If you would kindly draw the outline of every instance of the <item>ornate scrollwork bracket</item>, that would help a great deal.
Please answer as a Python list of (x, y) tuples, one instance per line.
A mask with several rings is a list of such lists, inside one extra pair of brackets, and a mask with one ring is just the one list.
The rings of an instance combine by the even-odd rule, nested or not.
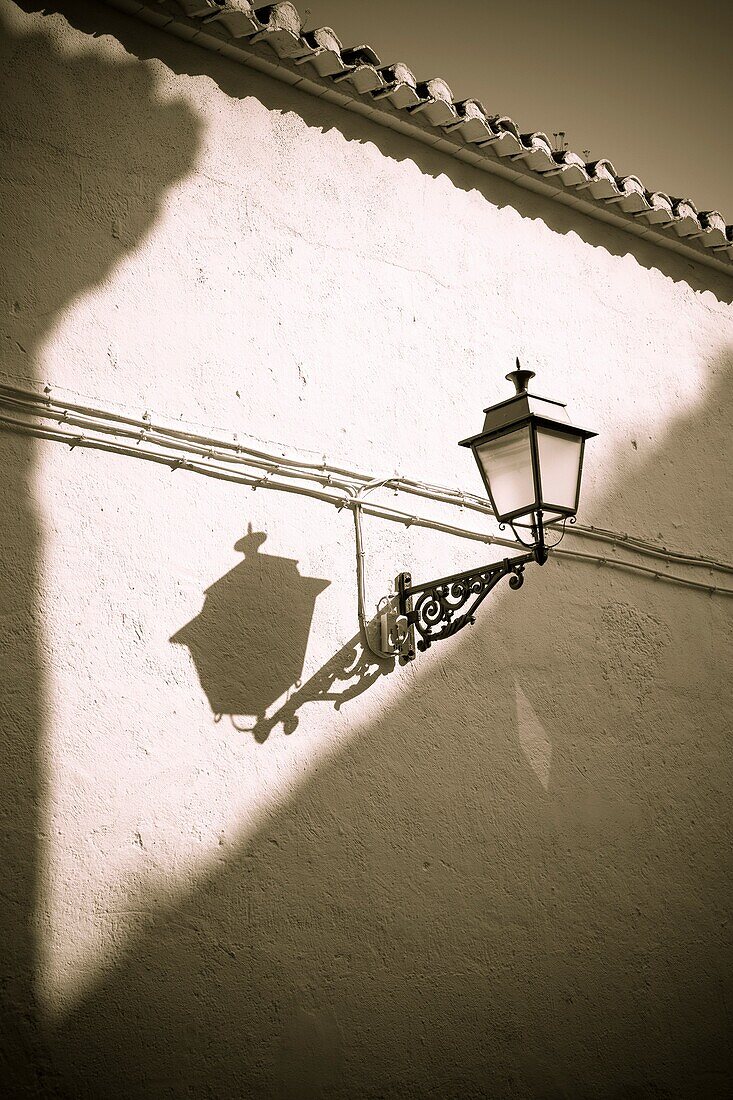
[(526, 554), (496, 562), (480, 568), (437, 579), (421, 585), (413, 585), (411, 574), (401, 573), (396, 580), (398, 610), (404, 626), (400, 639), (400, 656), (403, 663), (414, 660), (417, 649), (424, 652), (435, 642), (452, 636), (464, 627), (474, 623), (476, 611), (486, 597), (504, 577), (509, 577), (509, 586), (516, 591), (523, 584), (525, 564), (534, 560), (542, 564), (547, 557), (543, 546), (542, 551), (534, 550)]

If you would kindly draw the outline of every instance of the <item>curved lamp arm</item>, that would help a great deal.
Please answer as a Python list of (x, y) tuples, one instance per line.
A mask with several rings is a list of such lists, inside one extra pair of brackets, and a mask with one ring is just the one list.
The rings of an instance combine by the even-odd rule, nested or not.
[(505, 577), (509, 576), (509, 586), (516, 591), (523, 584), (525, 564), (533, 561), (543, 565), (547, 559), (547, 551), (543, 540), (528, 553), (415, 586), (409, 573), (400, 573), (396, 580), (398, 611), (398, 635), (396, 641), (402, 664), (415, 659), (417, 649), (424, 652), (435, 642), (452, 636), (464, 627), (474, 623), (476, 610), (494, 587)]

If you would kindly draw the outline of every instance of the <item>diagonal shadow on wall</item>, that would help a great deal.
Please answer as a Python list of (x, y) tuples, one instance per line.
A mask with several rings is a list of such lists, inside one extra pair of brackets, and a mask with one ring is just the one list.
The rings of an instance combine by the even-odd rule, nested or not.
[[(36, 574), (40, 528), (28, 495), (35, 471), (33, 454), (19, 437), (2, 436), (10, 455), (3, 563), (3, 622), (16, 646), (12, 675), (4, 681), (6, 815), (3, 820), (3, 988), (10, 1010), (3, 1069), (17, 1093), (76, 1097), (256, 1096), (317, 1097), (726, 1096), (732, 1073), (724, 1029), (731, 967), (724, 927), (730, 891), (728, 854), (714, 842), (730, 828), (727, 649), (723, 645), (726, 608), (711, 598), (592, 568), (551, 564), (515, 595), (497, 598), (471, 641), (447, 644), (385, 711), (191, 891), (172, 903), (150, 893), (145, 927), (42, 1045), (33, 1019), (34, 913), (44, 792), (40, 761), (45, 706)], [(157, 198), (196, 156), (196, 123), (186, 108), (155, 103), (151, 82), (139, 66), (127, 72), (124, 96), (113, 94), (118, 72), (90, 57), (64, 58), (63, 77), (50, 45), (47, 71), (61, 82), (45, 141), (61, 119), (73, 127), (73, 97), (108, 87), (115, 119), (100, 116), (140, 156), (140, 116), (152, 119), (146, 171), (150, 204), (130, 195), (134, 228), (128, 240), (113, 239), (104, 207), (124, 181), (100, 156), (99, 208), (83, 211), (66, 239), (53, 232), (72, 205), (73, 167), (59, 162), (48, 178), (64, 201), (51, 203), (42, 181), (49, 153), (41, 153), (27, 200), (47, 196), (20, 226), (40, 227), (26, 249), (39, 260), (28, 286), (36, 294), (14, 361), (29, 375), (54, 315), (107, 270), (153, 223)], [(725, 501), (726, 471), (712, 458), (726, 450), (726, 422), (716, 411), (730, 407), (730, 361), (721, 361), (707, 398), (599, 501), (599, 514), (621, 515), (630, 529), (679, 511), (680, 469), (701, 467), (708, 472), (694, 503), (700, 524)], [(523, 752), (515, 700), (518, 685), (524, 691), (551, 750), (546, 787)], [(131, 35), (128, 22), (105, 10), (105, 26)], [(663, 680), (673, 686), (664, 698), (652, 687)]]
[[(77, 1097), (277, 1096), (282, 1097), (724, 1097), (733, 1081), (725, 1005), (730, 993), (730, 945), (725, 933), (731, 890), (731, 859), (715, 842), (730, 829), (729, 606), (706, 595), (584, 565), (551, 564), (529, 577), (521, 593), (499, 596), (481, 620), (480, 639), (447, 642), (398, 699), (301, 787), (255, 836), (244, 838), (193, 890), (174, 901), (147, 896), (147, 926), (57, 1029), (52, 1048), (68, 1094)], [(724, 421), (710, 414), (730, 402), (733, 359), (716, 363), (706, 402), (672, 428), (599, 505), (600, 514), (622, 512), (630, 527), (674, 514), (680, 503), (679, 470), (696, 461), (706, 468), (697, 518), (730, 508), (728, 478), (712, 458), (725, 441)], [(514, 704), (521, 691), (547, 744), (540, 776), (523, 707)]]
[[(78, 296), (104, 280), (114, 266), (142, 240), (155, 222), (164, 191), (191, 169), (197, 154), (200, 126), (185, 103), (158, 101), (154, 77), (140, 63), (127, 63), (111, 49), (74, 53), (64, 52), (53, 38), (60, 17), (55, 16), (41, 33), (26, 33), (18, 10), (8, 4), (0, 13), (0, 73), (25, 71), (26, 86), (5, 81), (0, 104), (0, 247), (3, 281), (0, 293), (0, 369), (5, 378), (20, 378), (22, 384), (42, 376), (43, 344), (59, 316)], [(52, 1075), (40, 1038), (34, 978), (38, 963), (39, 876), (44, 865), (46, 786), (45, 718), (52, 706), (45, 675), (43, 623), (39, 595), (42, 533), (34, 499), (38, 465), (33, 439), (3, 431), (0, 435), (0, 647), (4, 660), (0, 685), (0, 985), (0, 1081), (18, 1097), (49, 1088)], [(79, 104), (95, 103), (96, 130), (85, 129)]]

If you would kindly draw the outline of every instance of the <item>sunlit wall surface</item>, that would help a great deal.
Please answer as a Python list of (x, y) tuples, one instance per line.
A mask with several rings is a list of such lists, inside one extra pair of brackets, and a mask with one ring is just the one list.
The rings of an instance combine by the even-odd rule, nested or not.
[[(358, 637), (353, 516), (302, 494), (251, 488), (127, 454), (22, 433), (6, 403), (0, 423), (2, 816), (2, 1074), (20, 1095), (369, 1097), (726, 1096), (731, 1080), (726, 1003), (730, 1004), (730, 607), (728, 598), (599, 564), (553, 559), (517, 592), (497, 590), (473, 627), (402, 669), (370, 660)], [(483, 407), (511, 393), (503, 378), (517, 356), (537, 373), (537, 393), (569, 402), (571, 414), (600, 433), (588, 446), (580, 520), (716, 559), (729, 558), (730, 481), (727, 460), (733, 344), (733, 281), (450, 160), (415, 143), (94, 3), (2, 3), (1, 71), (1, 384), (134, 418), (162, 416), (204, 436), (216, 427), (262, 446), (385, 478), (394, 473), (478, 493), (478, 474), (456, 441), (480, 429)], [(435, 531), (365, 518), (367, 602), (371, 611), (403, 568), (420, 580), (480, 564), (498, 551)], [(731, 587), (721, 572), (679, 565), (680, 576)], [(434, 506), (434, 517), (460, 526), (456, 508)], [(590, 549), (570, 533), (564, 546)]]

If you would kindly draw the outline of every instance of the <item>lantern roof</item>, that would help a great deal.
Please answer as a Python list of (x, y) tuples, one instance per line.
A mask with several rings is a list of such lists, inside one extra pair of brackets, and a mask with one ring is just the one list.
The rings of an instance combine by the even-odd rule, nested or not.
[(525, 391), (497, 404), (484, 409), (485, 419), (482, 434), (494, 431), (519, 421), (523, 421), (532, 416), (555, 421), (570, 425), (570, 419), (565, 403), (538, 396)]
[(517, 391), (513, 396), (484, 409), (485, 419), (482, 431), (459, 442), (460, 446), (469, 447), (490, 434), (500, 433), (515, 425), (534, 422), (559, 429), (568, 428), (574, 434), (587, 438), (594, 437), (597, 433), (578, 427), (572, 423), (565, 403), (529, 393), (527, 387), (535, 372), (522, 369), (517, 359), (517, 368), (505, 376), (513, 382)]

